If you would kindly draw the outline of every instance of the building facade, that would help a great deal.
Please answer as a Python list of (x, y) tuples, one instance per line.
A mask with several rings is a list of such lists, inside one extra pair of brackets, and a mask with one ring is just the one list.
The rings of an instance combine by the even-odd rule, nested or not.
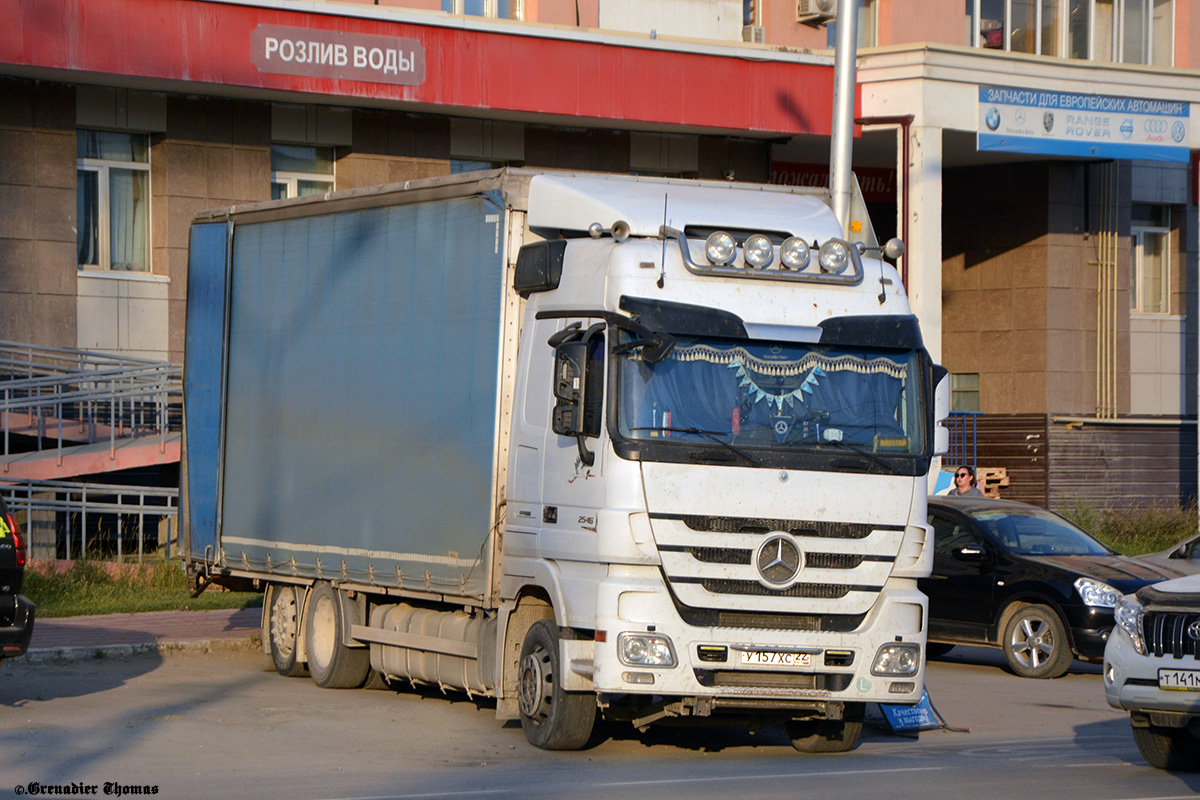
[[(0, 139), (8, 156), (0, 170), (0, 339), (182, 360), (188, 224), (203, 208), (359, 187), (504, 164), (762, 182), (819, 182), (827, 179), (836, 19), (808, 0), (391, 0), (327, 3), (274, 0), (0, 0), (8, 24), (0, 37)], [(1196, 107), (1200, 100), (1200, 6), (1180, 0), (859, 0), (856, 168), (881, 236), (900, 235), (909, 247), (901, 267), (930, 348), (951, 371), (954, 407), (978, 425), (978, 465), (1006, 467), (1012, 480), (1006, 494), (1045, 505), (1177, 503), (1196, 493), (1197, 325)], [(1119, 148), (1100, 138), (1093, 153), (1071, 149), (1099, 133), (1051, 134), (1052, 117), (1018, 101), (1041, 95), (1162, 111), (1133, 117), (1142, 125), (1182, 124), (1180, 138), (1140, 131), (1125, 144), (1118, 114), (1078, 110), (1076, 127), (1106, 128)], [(989, 143), (989, 91), (1012, 97), (1046, 136), (1029, 149)]]

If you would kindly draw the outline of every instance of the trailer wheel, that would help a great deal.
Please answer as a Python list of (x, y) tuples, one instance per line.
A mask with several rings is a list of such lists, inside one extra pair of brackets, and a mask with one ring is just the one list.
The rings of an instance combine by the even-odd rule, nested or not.
[(336, 590), (327, 582), (318, 582), (313, 587), (308, 601), (305, 631), (305, 642), (308, 659), (308, 668), (314, 682), (322, 688), (359, 688), (366, 682), (370, 669), (369, 648), (350, 648), (344, 644), (345, 625)]
[(528, 741), (539, 748), (549, 750), (576, 750), (582, 748), (590, 738), (595, 722), (597, 710), (595, 697), (589, 693), (566, 692), (562, 688), (558, 630), (553, 620), (539, 620), (531, 626), (525, 637), (520, 656), (518, 679), (518, 699), (522, 727)]
[(786, 723), (786, 733), (797, 751), (809, 753), (824, 753), (845, 752), (855, 748), (861, 734), (865, 712), (865, 703), (846, 702), (844, 706), (843, 719), (835, 720), (822, 718), (792, 720)]
[(298, 587), (285, 584), (272, 584), (268, 597), (268, 623), (269, 643), (272, 660), (277, 672), (286, 677), (303, 676), (306, 672), (305, 664), (297, 659), (297, 650), (300, 613), (300, 595)]

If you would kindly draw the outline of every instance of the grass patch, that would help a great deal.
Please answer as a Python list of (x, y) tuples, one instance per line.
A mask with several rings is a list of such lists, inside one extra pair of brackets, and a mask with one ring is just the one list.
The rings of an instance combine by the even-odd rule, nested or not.
[(1150, 507), (1134, 511), (1122, 511), (1098, 509), (1077, 501), (1072, 508), (1062, 514), (1117, 552), (1132, 556), (1161, 551), (1197, 533), (1198, 516), (1197, 506), (1194, 502), (1181, 508)]
[(77, 561), (67, 570), (56, 574), (38, 569), (36, 563), (27, 569), (22, 593), (35, 603), (37, 616), (43, 618), (152, 611), (261, 607), (262, 595), (257, 593), (224, 592), (211, 587), (197, 598), (189, 597), (186, 585), (186, 577), (180, 562), (155, 559), (139, 565), (120, 565), (119, 570), (98, 562)]

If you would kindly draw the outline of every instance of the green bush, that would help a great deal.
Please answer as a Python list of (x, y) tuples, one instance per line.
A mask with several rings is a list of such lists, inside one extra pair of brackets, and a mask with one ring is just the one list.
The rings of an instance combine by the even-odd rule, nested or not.
[(1062, 514), (1117, 552), (1127, 555), (1139, 555), (1163, 550), (1197, 533), (1198, 519), (1197, 504), (1193, 502), (1181, 508), (1149, 507), (1132, 511), (1099, 509), (1077, 501), (1072, 508)]
[(189, 598), (184, 570), (179, 562), (154, 559), (140, 564), (113, 564), (84, 560), (75, 561), (66, 571), (56, 573), (37, 562), (32, 562), (26, 572), (23, 593), (35, 603), (37, 616), (41, 618), (148, 611), (240, 608), (261, 605), (261, 594), (226, 592), (211, 587), (197, 598)]

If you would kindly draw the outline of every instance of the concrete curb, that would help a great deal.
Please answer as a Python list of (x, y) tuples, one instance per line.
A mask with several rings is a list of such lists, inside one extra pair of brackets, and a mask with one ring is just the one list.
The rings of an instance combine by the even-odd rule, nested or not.
[(57, 648), (44, 648), (28, 651), (24, 656), (16, 657), (12, 662), (39, 663), (60, 663), (95, 659), (127, 657), (147, 653), (167, 654), (182, 651), (195, 651), (202, 652), (253, 648), (258, 649), (259, 643), (256, 636), (251, 635), (244, 638), (230, 638), (203, 640), (167, 641)]

